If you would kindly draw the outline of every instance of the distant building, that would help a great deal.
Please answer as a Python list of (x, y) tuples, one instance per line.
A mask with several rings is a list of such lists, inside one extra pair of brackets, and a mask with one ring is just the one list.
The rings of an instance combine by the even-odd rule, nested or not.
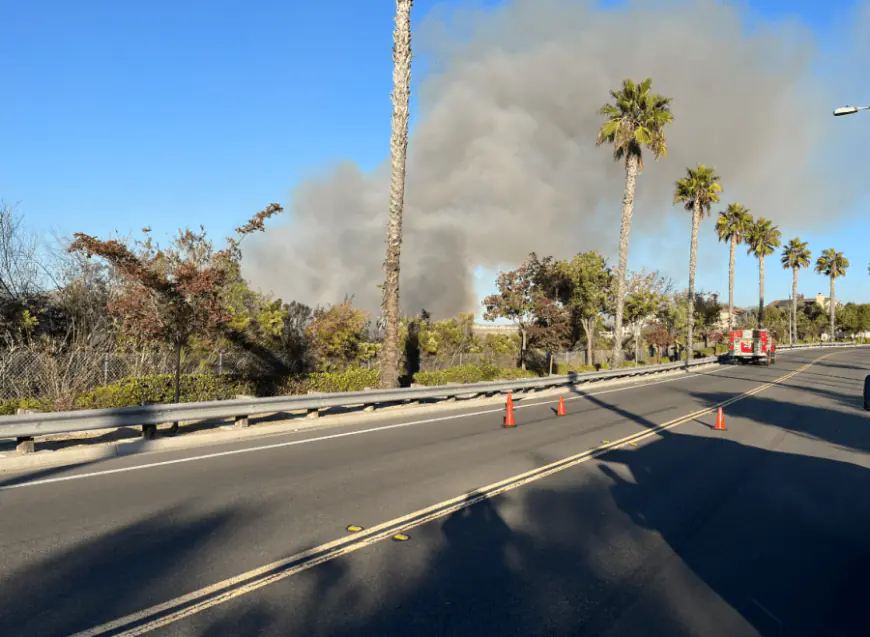
[[(726, 306), (720, 310), (718, 320), (716, 326), (717, 329), (724, 332), (727, 331), (729, 323), (729, 314), (728, 307)], [(735, 307), (733, 311), (734, 318), (733, 323), (735, 325), (739, 322), (741, 318), (746, 312), (746, 310), (741, 308)]]
[(513, 324), (504, 325), (492, 324), (481, 324), (475, 323), (472, 329), (473, 333), (477, 336), (484, 337), (487, 335), (506, 335), (511, 336), (519, 333), (519, 330), (517, 326)]
[[(802, 295), (798, 294), (798, 311), (805, 310), (815, 305), (819, 306), (824, 310), (828, 310), (829, 298), (818, 292), (814, 298), (807, 298)], [(767, 305), (766, 310), (775, 307), (781, 310), (786, 311), (790, 310), (792, 306), (792, 299), (783, 299), (781, 300), (776, 300)], [(840, 308), (843, 304), (840, 301), (836, 301), (836, 306)]]

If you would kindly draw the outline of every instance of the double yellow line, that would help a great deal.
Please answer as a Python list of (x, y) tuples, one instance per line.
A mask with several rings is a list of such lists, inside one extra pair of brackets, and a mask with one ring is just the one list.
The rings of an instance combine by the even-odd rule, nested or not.
[(834, 354), (830, 353), (820, 357), (796, 370), (768, 383), (719, 403), (584, 452), (500, 481), (471, 492), (377, 525), (355, 535), (338, 539), (148, 608), (76, 634), (71, 637), (97, 637), (107, 635), (119, 637), (134, 637), (171, 624), (305, 571), (319, 565), (356, 551), (397, 534), (446, 516), (485, 500), (562, 471), (605, 454), (610, 450), (647, 439), (662, 431), (670, 429), (764, 391), (804, 371), (816, 363)]

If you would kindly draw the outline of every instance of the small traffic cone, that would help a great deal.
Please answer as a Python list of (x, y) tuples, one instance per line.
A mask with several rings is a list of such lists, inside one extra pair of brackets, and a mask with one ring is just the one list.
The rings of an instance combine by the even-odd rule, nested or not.
[(515, 427), (514, 412), (514, 408), (511, 393), (508, 393), (504, 422), (503, 426), (506, 428)]
[(720, 407), (718, 411), (715, 423), (714, 430), (724, 431), (726, 430), (722, 408)]
[(566, 411), (564, 402), (564, 398), (560, 395), (557, 411), (557, 416), (564, 416), (566, 415)]

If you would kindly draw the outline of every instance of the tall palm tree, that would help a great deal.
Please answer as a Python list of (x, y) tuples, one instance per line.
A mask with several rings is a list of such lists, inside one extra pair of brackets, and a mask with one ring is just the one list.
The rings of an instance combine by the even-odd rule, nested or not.
[(667, 144), (663, 128), (674, 120), (670, 108), (671, 99), (651, 92), (651, 78), (646, 78), (639, 85), (630, 79), (623, 80), (622, 90), (609, 92), (614, 103), (605, 104), (599, 111), (607, 120), (600, 129), (597, 140), (597, 145), (612, 144), (614, 160), (624, 161), (626, 175), (620, 233), (619, 260), (616, 274), (614, 339), (611, 356), (611, 368), (616, 368), (620, 362), (622, 329), (630, 228), (634, 204), (637, 175), (643, 171), (643, 147), (647, 148), (656, 159), (667, 155)]
[(793, 273), (792, 296), (792, 306), (791, 310), (792, 316), (792, 328), (789, 335), (790, 343), (797, 342), (797, 302), (798, 276), (800, 268), (805, 268), (811, 266), (811, 253), (807, 246), (807, 242), (801, 241), (799, 237), (790, 240), (783, 250), (781, 258), (781, 263), (785, 269), (791, 269)]
[(758, 324), (761, 328), (764, 324), (764, 296), (765, 278), (764, 259), (775, 251), (781, 244), (781, 233), (777, 226), (774, 226), (770, 220), (763, 218), (758, 218), (748, 229), (746, 239), (748, 246), (747, 253), (755, 256), (759, 261), (759, 301)]
[(815, 271), (829, 277), (830, 281), (830, 295), (829, 304), (830, 326), (831, 341), (833, 342), (835, 337), (835, 279), (844, 276), (850, 264), (848, 260), (842, 252), (837, 252), (832, 248), (823, 251), (821, 255), (816, 262)]
[(692, 211), (692, 229), (690, 250), (687, 329), (686, 345), (687, 349), (687, 369), (693, 354), (694, 305), (695, 289), (695, 276), (697, 257), (697, 241), (700, 221), (704, 215), (709, 215), (712, 204), (720, 202), (719, 193), (723, 190), (719, 182), (720, 178), (712, 168), (699, 163), (695, 169), (687, 168), (687, 176), (676, 181), (674, 204), (683, 203), (686, 210)]
[(748, 209), (737, 203), (731, 203), (725, 211), (720, 212), (716, 225), (716, 231), (720, 241), (728, 241), (730, 245), (729, 268), (729, 295), (728, 326), (729, 334), (733, 327), (733, 312), (734, 278), (736, 247), (743, 242), (746, 230), (752, 222), (752, 217)]
[(399, 386), (399, 283), (406, 162), (408, 134), (410, 86), (412, 53), (411, 48), (411, 20), (410, 16), (413, 0), (396, 0), (396, 12), (394, 34), (393, 61), (394, 65), (393, 73), (391, 149), (391, 160), (392, 174), (389, 195), (389, 215), (386, 256), (384, 265), (385, 277), (383, 288), (383, 306), (384, 338), (381, 355), (380, 387), (388, 389)]

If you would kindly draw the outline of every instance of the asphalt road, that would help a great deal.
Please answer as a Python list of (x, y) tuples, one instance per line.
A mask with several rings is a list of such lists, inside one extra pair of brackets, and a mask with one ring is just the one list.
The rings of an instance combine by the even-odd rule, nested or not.
[[(500, 411), (480, 406), (448, 414), (356, 423), (205, 448), (106, 460), (82, 466), (0, 478), (0, 636), (89, 634), (214, 636), (261, 635), (458, 635), (833, 636), (870, 634), (866, 605), (870, 554), (870, 415), (861, 408), (862, 379), (870, 372), (870, 350), (782, 352), (775, 367), (734, 367), (590, 395), (566, 394), (567, 416), (556, 418), (554, 401), (519, 402), (516, 429), (502, 430)], [(726, 432), (712, 431), (714, 413), (704, 411), (725, 401)], [(484, 487), (501, 481), (501, 493), (490, 498)], [(388, 539), (403, 528), (408, 541)], [(635, 445), (611, 446), (627, 436)], [(510, 479), (528, 471), (523, 484)], [(365, 529), (349, 534), (350, 523)]]

